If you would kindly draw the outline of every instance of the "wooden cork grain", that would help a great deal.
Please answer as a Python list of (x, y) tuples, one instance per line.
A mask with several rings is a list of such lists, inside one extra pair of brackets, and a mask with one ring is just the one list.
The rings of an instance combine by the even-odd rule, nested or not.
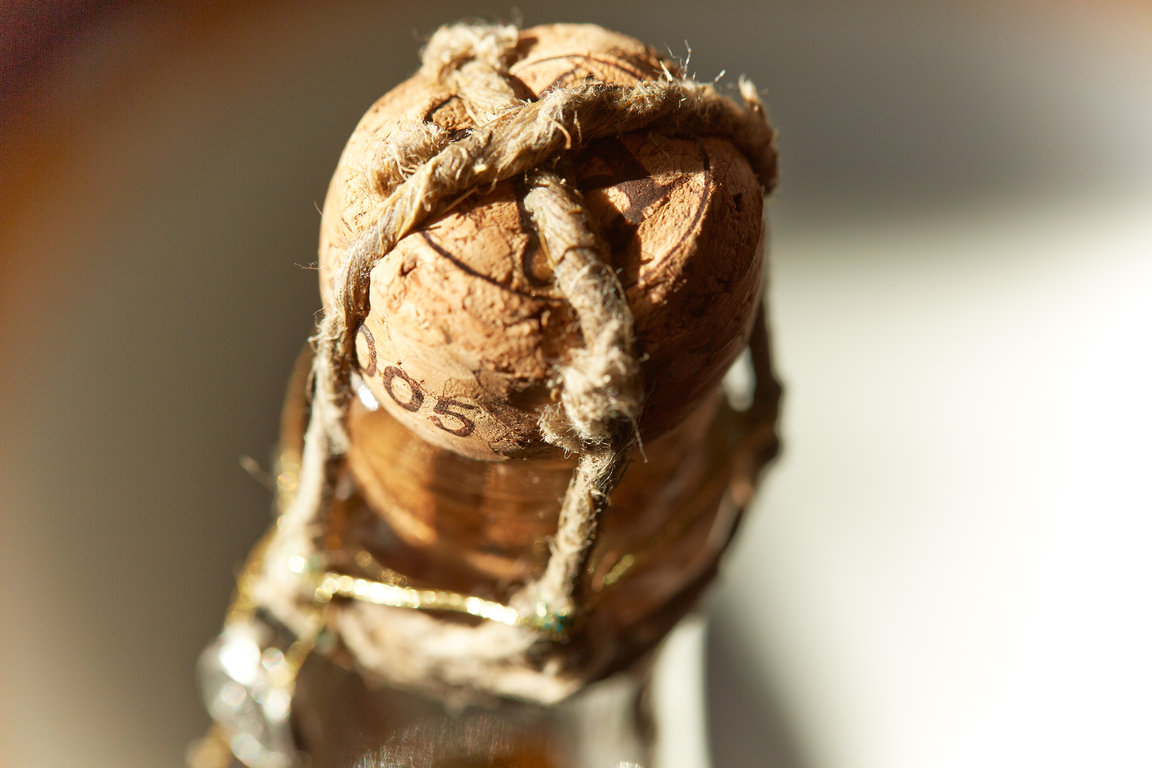
[[(402, 424), (431, 443), (471, 458), (494, 459), (559, 453), (540, 438), (540, 415), (558, 396), (555, 372), (582, 343), (572, 308), (551, 282), (550, 262), (525, 203), (524, 181), (513, 179), (474, 191), (403, 238), (371, 270), (368, 314), (356, 334), (356, 355), (360, 376), (373, 398)], [(761, 289), (762, 187), (744, 155), (727, 138), (639, 132), (597, 139), (570, 153), (555, 168), (582, 192), (589, 220), (620, 281), (633, 316), (643, 392), (640, 438), (652, 441), (689, 415), (716, 387), (730, 364), (747, 344)], [(391, 162), (402, 176), (415, 170), (396, 139), (415, 125), (430, 126), (426, 133), (447, 142), (488, 119), (425, 69), (381, 98), (362, 119), (345, 148), (325, 201), (320, 247), (321, 290), (326, 310), (332, 311), (340, 273), (358, 236), (379, 216), (387, 193), (375, 170)], [(519, 99), (535, 99), (551, 90), (597, 81), (625, 85), (664, 78), (677, 67), (637, 40), (588, 25), (550, 25), (521, 31), (506, 71)]]

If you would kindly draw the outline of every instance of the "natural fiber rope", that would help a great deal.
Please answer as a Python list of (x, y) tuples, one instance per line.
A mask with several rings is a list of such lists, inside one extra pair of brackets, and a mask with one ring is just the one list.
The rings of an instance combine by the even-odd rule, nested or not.
[(623, 472), (625, 454), (641, 414), (642, 398), (631, 311), (622, 287), (599, 247), (580, 194), (553, 172), (536, 170), (529, 174), (525, 206), (534, 220), (554, 274), (555, 284), (576, 312), (584, 344), (557, 373), (562, 386), (560, 405), (547, 408), (539, 424), (545, 440), (580, 456), (560, 511), (557, 531), (550, 545), (550, 557), (542, 576), (521, 592), (561, 618), (575, 614), (573, 600), (595, 533), (597, 519)]
[[(379, 153), (370, 184), (383, 199), (374, 223), (353, 242), (340, 274), (334, 309), (321, 320), (315, 336), (314, 391), (298, 490), (273, 535), (263, 576), (253, 588), (254, 595), (293, 630), (307, 627), (314, 597), (301, 584), (301, 557), (313, 553), (347, 441), (343, 427), (355, 357), (355, 334), (369, 312), (370, 271), (403, 237), (474, 189), (526, 174), (529, 189), (525, 201), (551, 261), (557, 287), (575, 311), (584, 343), (555, 374), (561, 390), (559, 407), (547, 408), (540, 425), (545, 440), (579, 455), (563, 504), (547, 567), (539, 579), (524, 586), (511, 601), (516, 610), (540, 614), (561, 625), (576, 612), (574, 597), (594, 536), (596, 521), (620, 477), (640, 413), (641, 398), (630, 310), (615, 275), (607, 265), (577, 191), (550, 168), (562, 154), (595, 139), (645, 129), (672, 135), (723, 135), (745, 154), (766, 189), (774, 183), (773, 136), (754, 88), (742, 80), (743, 110), (709, 86), (673, 78), (627, 86), (597, 83), (550, 91), (533, 103), (519, 100), (506, 76), (518, 37), (515, 28), (459, 25), (439, 31), (425, 48), (423, 69), (457, 92), (477, 127), (455, 142), (434, 125), (410, 124), (397, 129)], [(524, 655), (539, 638), (530, 630), (487, 622), (478, 627), (450, 626), (422, 613), (350, 602), (332, 617), (348, 648), (373, 670), (392, 664), (418, 683), (432, 675), (444, 683), (548, 700), (571, 691), (570, 681), (541, 692), (541, 677), (525, 666)], [(420, 649), (404, 664), (396, 655), (399, 649)], [(388, 659), (372, 659), (388, 649)]]

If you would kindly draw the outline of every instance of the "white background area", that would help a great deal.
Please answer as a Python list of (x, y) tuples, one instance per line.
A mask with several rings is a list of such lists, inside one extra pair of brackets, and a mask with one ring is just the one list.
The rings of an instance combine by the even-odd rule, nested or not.
[[(720, 621), (730, 621), (762, 680), (776, 680), (820, 766), (1148, 765), (1152, 749), (1143, 736), (1152, 717), (1152, 625), (1148, 544), (1152, 534), (1152, 364), (1148, 352), (1152, 320), (1152, 195), (1065, 201), (887, 227), (779, 235), (776, 302), (780, 364), (788, 385), (784, 431), (787, 448), (747, 529), (718, 597)], [(829, 256), (848, 248), (861, 257), (855, 265), (829, 264)]]

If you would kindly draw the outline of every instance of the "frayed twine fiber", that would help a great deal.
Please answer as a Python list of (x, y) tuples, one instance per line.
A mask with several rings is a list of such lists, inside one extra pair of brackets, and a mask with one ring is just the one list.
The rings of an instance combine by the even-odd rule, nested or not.
[[(775, 183), (774, 137), (755, 89), (742, 79), (743, 107), (716, 93), (712, 86), (674, 77), (627, 86), (597, 82), (552, 90), (531, 102), (516, 97), (507, 72), (519, 38), (514, 26), (464, 25), (441, 28), (423, 52), (423, 71), (455, 91), (478, 127), (454, 141), (434, 124), (414, 123), (400, 127), (383, 143), (366, 175), (375, 192), (387, 196), (375, 221), (354, 241), (336, 287), (335, 308), (321, 320), (315, 335), (314, 389), (298, 492), (278, 523), (255, 595), (291, 628), (305, 627), (313, 599), (287, 561), (315, 552), (339, 463), (348, 446), (343, 424), (351, 393), (356, 333), (369, 313), (370, 271), (401, 239), (471, 190), (523, 175), (528, 189), (525, 201), (552, 267), (556, 286), (575, 311), (583, 344), (555, 374), (560, 401), (546, 410), (539, 424), (544, 440), (578, 456), (543, 575), (519, 589), (510, 604), (525, 615), (543, 616), (562, 625), (580, 612), (574, 598), (596, 533), (596, 521), (623, 473), (626, 453), (635, 439), (642, 403), (632, 316), (621, 287), (588, 220), (579, 191), (562, 176), (564, 154), (598, 138), (645, 130), (677, 136), (719, 135), (728, 139), (743, 153), (767, 190)], [(486, 623), (476, 627), (449, 625), (421, 612), (351, 603), (329, 612), (331, 625), (362, 664), (376, 672), (392, 668), (397, 681), (417, 685), (436, 679), (439, 684), (551, 702), (570, 694), (581, 682), (549, 676), (537, 648), (551, 641), (528, 628)]]

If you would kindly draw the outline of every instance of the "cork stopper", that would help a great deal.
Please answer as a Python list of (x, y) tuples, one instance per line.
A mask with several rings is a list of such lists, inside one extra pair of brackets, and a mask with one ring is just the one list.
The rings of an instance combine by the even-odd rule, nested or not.
[[(688, 77), (636, 40), (591, 26), (555, 25), (520, 31), (510, 26), (458, 23), (432, 35), (419, 72), (371, 107), (346, 146), (326, 199), (319, 249), (324, 310), (286, 412), (277, 520), (245, 565), (223, 634), (206, 654), (208, 705), (217, 721), (206, 749), (259, 766), (296, 764), (297, 736), (315, 747), (300, 716), (308, 705), (304, 658), (318, 654), (398, 690), (436, 696), (452, 709), (510, 699), (549, 705), (563, 701), (593, 681), (636, 666), (691, 607), (714, 574), (760, 470), (774, 454), (778, 395), (760, 300), (762, 194), (775, 184), (774, 135), (754, 86), (741, 80), (739, 103)], [(749, 401), (738, 409), (717, 390), (728, 365), (747, 348), (753, 375)], [(644, 439), (647, 462), (631, 462)]]
[[(526, 201), (523, 177), (473, 189), (403, 237), (371, 268), (367, 315), (356, 331), (355, 353), (362, 392), (428, 442), (467, 457), (492, 460), (560, 452), (541, 437), (540, 418), (562, 395), (557, 373), (583, 346), (572, 305), (557, 288), (552, 271), (555, 261)], [(585, 217), (624, 293), (633, 318), (643, 409), (637, 427), (642, 440), (652, 440), (684, 420), (715, 388), (731, 363), (747, 343), (760, 295), (763, 170), (756, 168), (727, 136), (664, 131), (658, 127), (583, 141), (576, 135), (550, 166), (581, 194)], [(320, 281), (326, 313), (337, 311), (341, 277), (356, 242), (378, 217), (390, 190), (387, 174), (405, 179), (417, 165), (406, 147), (449, 144), (500, 114), (502, 100), (533, 101), (557, 89), (593, 83), (628, 85), (667, 79), (677, 67), (637, 40), (589, 25), (550, 25), (523, 30), (491, 54), (512, 93), (476, 99), (476, 83), (469, 84), (473, 98), (460, 98), (460, 80), (473, 76), (468, 66), (455, 63), (452, 77), (442, 78), (436, 51), (426, 52), (424, 68), (375, 103), (357, 126), (341, 157), (324, 205), (320, 247)]]

